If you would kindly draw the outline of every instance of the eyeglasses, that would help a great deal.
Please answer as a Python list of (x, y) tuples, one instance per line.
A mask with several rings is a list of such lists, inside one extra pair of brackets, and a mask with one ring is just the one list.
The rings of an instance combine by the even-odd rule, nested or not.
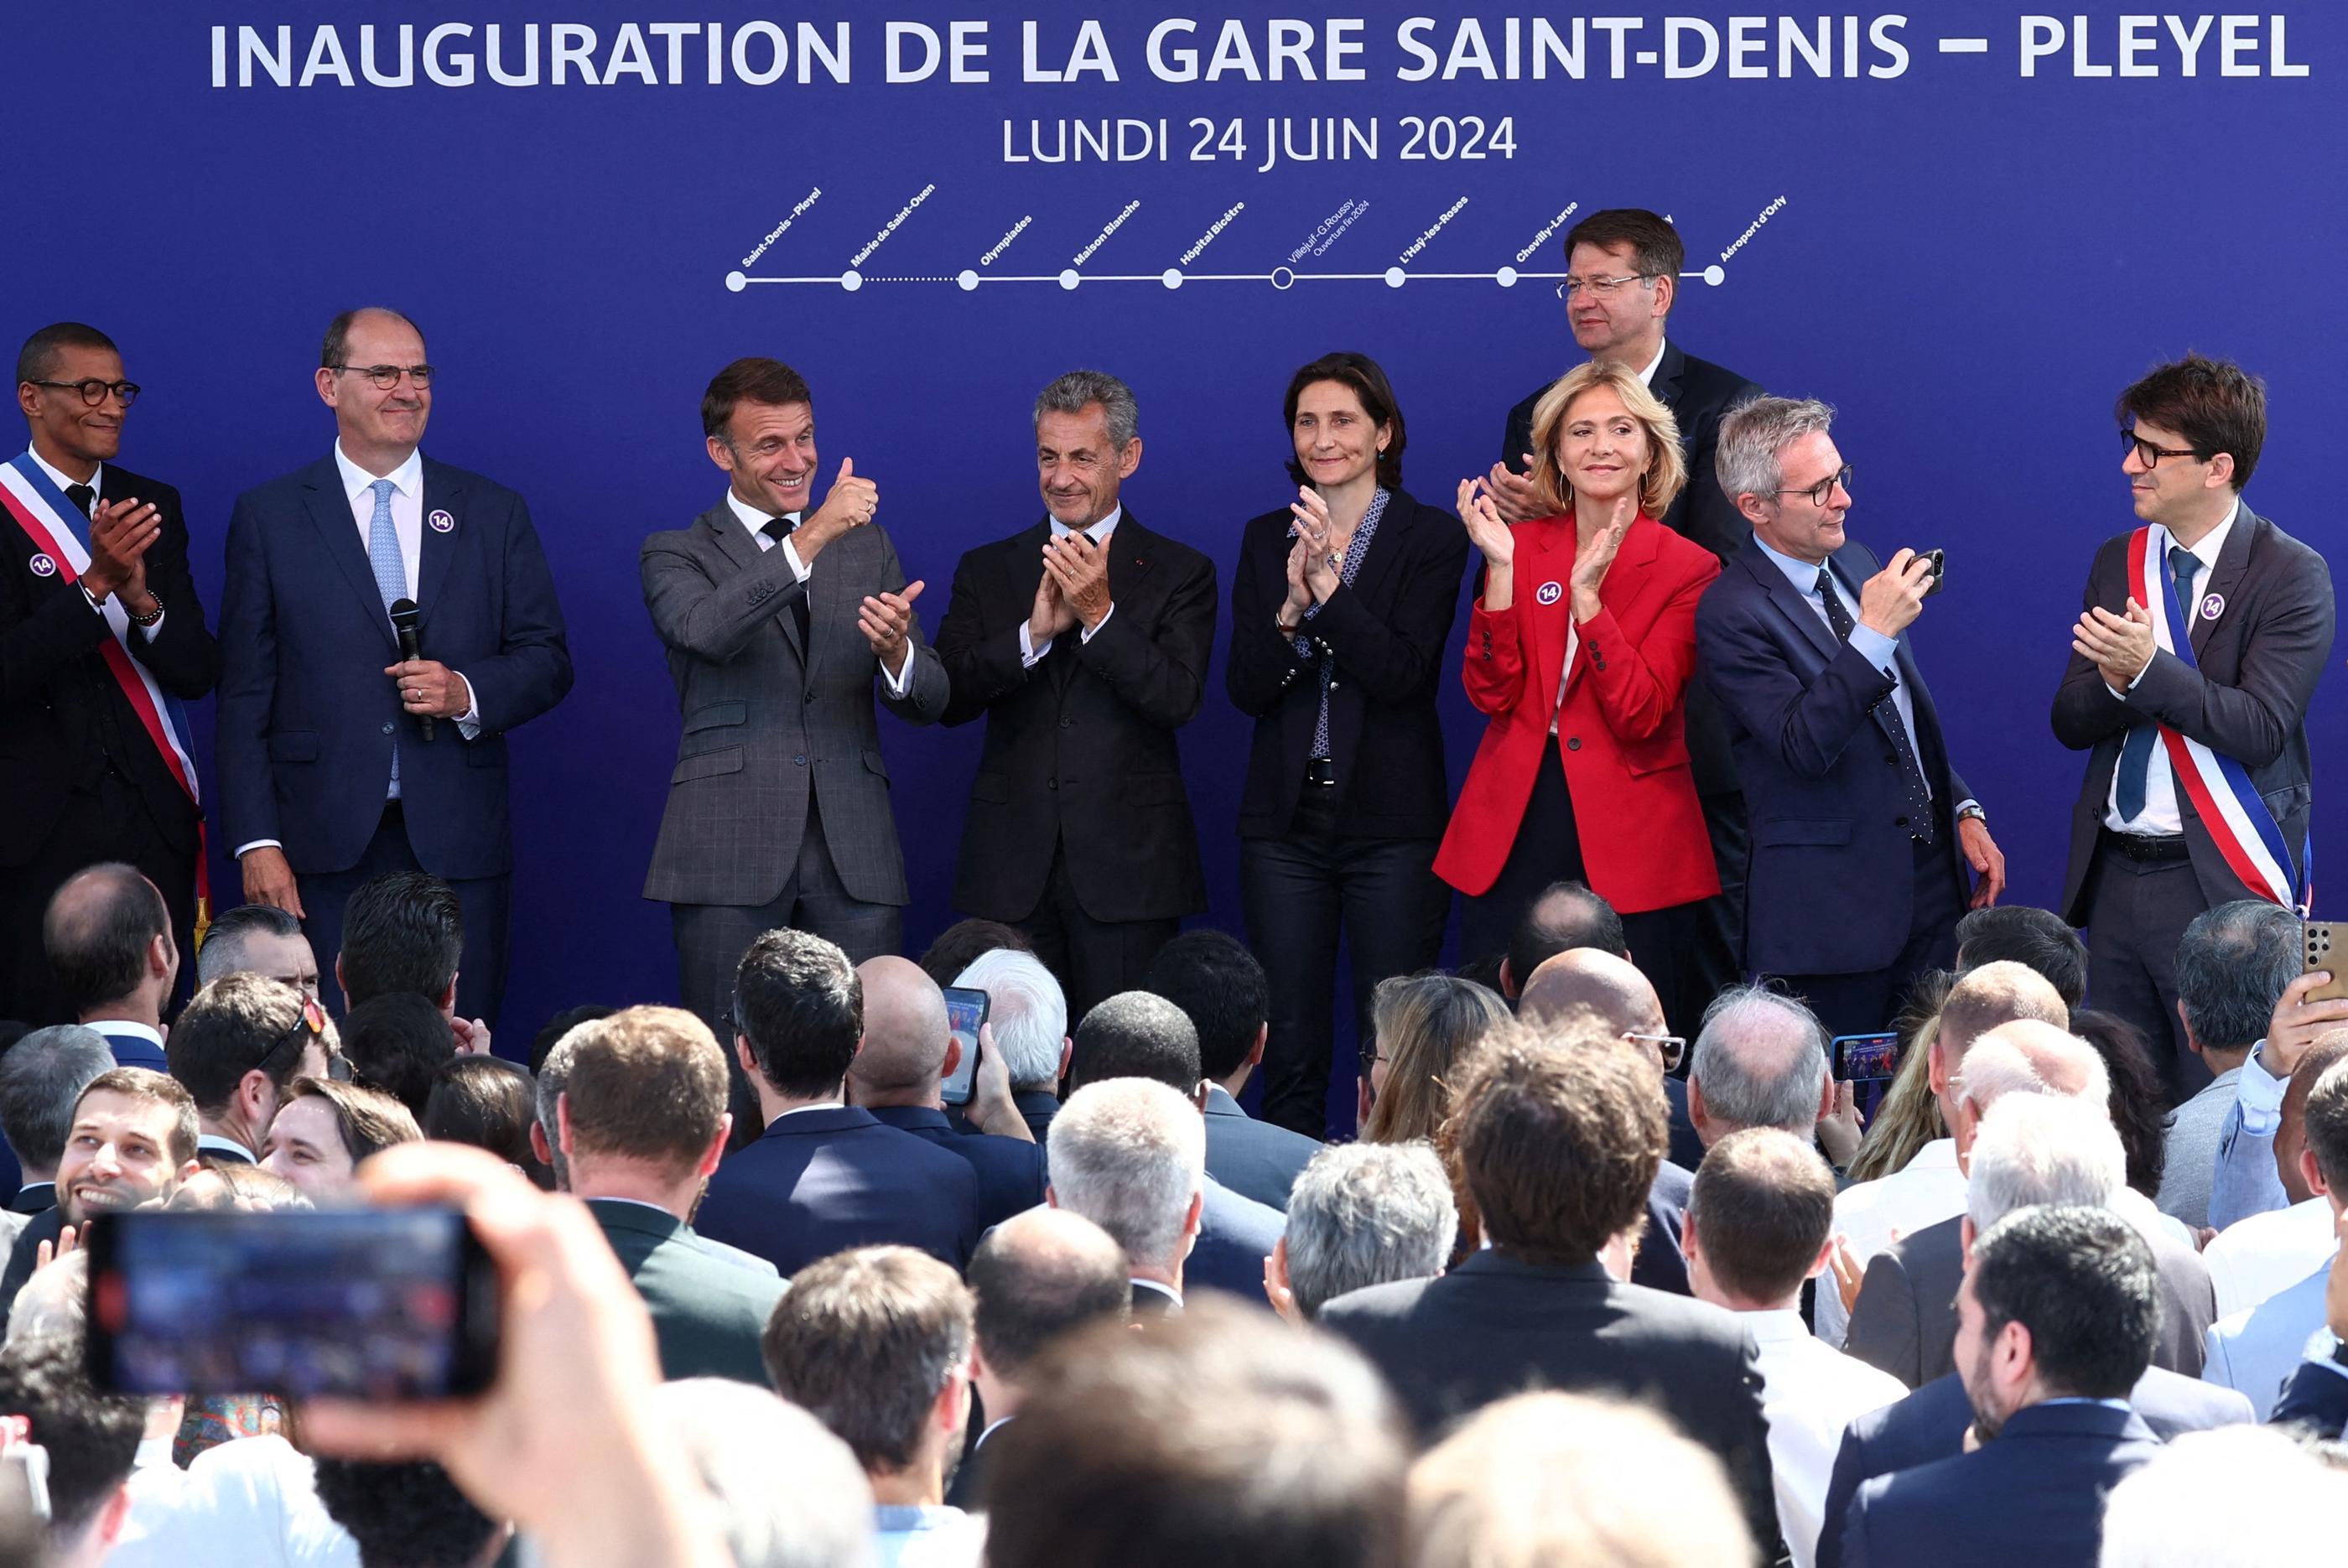
[(330, 368), (364, 375), (376, 388), (389, 390), (396, 387), (403, 375), (417, 388), (429, 387), (435, 374), (435, 368), (427, 364), (407, 366), (380, 365), (363, 366), (346, 364), (335, 364)]
[[(298, 1051), (314, 1039), (324, 1041), (327, 1026), (324, 1014), (316, 997), (304, 995), (301, 1013), (293, 1026), (264, 1051), (254, 1066), (256, 1069), (267, 1072), (270, 1063), (277, 1058), (292, 1045)], [(349, 1062), (339, 1051), (327, 1046), (327, 1077), (337, 1081), (352, 1081), (353, 1070)]]
[(125, 380), (109, 382), (94, 377), (70, 382), (35, 379), (28, 384), (49, 388), (77, 391), (84, 404), (92, 407), (102, 406), (110, 395), (118, 398), (125, 408), (135, 403), (141, 390), (139, 384)]
[(2156, 468), (2161, 459), (2170, 458), (2199, 458), (2199, 454), (2188, 449), (2168, 449), (2157, 446), (2140, 437), (2132, 428), (2120, 432), (2124, 457), (2132, 452), (2146, 469)]
[(1834, 473), (1808, 487), (1776, 490), (1771, 493), (1778, 496), (1798, 494), (1807, 496), (1815, 506), (1825, 509), (1828, 504), (1837, 487), (1849, 491), (1853, 474), (1852, 465), (1845, 464)]
[(1586, 292), (1602, 299), (1613, 297), (1624, 285), (1636, 282), (1652, 283), (1658, 274), (1634, 273), (1616, 276), (1598, 276), (1583, 277), (1569, 274), (1555, 286), (1556, 296), (1561, 300), (1570, 300), (1577, 294)]
[(1684, 1037), (1674, 1035), (1626, 1031), (1622, 1037), (1629, 1041), (1653, 1047), (1660, 1053), (1665, 1071), (1675, 1069), (1685, 1052), (1687, 1043)]

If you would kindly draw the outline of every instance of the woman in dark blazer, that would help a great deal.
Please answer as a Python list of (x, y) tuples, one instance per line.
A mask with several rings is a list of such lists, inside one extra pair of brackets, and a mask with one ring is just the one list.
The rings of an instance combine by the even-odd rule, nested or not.
[(1266, 970), (1271, 995), (1262, 1119), (1318, 1138), (1325, 1136), (1333, 1037), (1332, 992), (1341, 926), (1348, 942), (1357, 1038), (1369, 1038), (1369, 998), (1378, 981), (1433, 965), (1439, 951), (1450, 895), (1430, 869), (1449, 810), (1437, 699), (1445, 644), (1455, 617), (1467, 542), (1449, 513), (1420, 504), (1399, 488), (1405, 425), (1385, 372), (1365, 355), (1337, 352), (1305, 366), (1292, 379), (1284, 402), (1299, 499), (1247, 524), (1233, 583), (1233, 625), (1226, 681), (1232, 702), (1257, 720), (1239, 819), (1243, 899), (1251, 944)]
[(1476, 480), (1459, 486), (1459, 511), (1487, 563), (1468, 637), (1463, 676), (1469, 698), (1489, 719), (1435, 867), (1467, 899), (1461, 951), (1471, 958), (1505, 949), (1515, 923), (1544, 888), (1557, 880), (1584, 882), (1623, 916), (1626, 942), (1675, 1022), (1699, 1016), (1706, 1000), (1677, 963), (1694, 939), (1687, 906), (1720, 891), (1683, 735), (1684, 696), (1694, 666), (1696, 603), (1720, 570), (1715, 557), (1656, 522), (1687, 480), (1674, 418), (1628, 369), (1591, 361), (1562, 377), (1537, 405), (1534, 481), (1554, 515), (1508, 526)]

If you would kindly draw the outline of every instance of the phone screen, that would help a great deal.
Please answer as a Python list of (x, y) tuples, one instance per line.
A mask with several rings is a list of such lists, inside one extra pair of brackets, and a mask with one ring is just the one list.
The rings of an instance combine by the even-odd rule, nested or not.
[(100, 1389), (132, 1395), (274, 1393), (294, 1398), (334, 1396), (376, 1400), (436, 1400), (481, 1392), (494, 1375), (499, 1338), (496, 1273), (461, 1213), (444, 1208), (304, 1212), (129, 1212), (110, 1216), (91, 1229), (88, 1352), (92, 1377)]
[(960, 1057), (954, 1069), (942, 1083), (942, 1098), (947, 1105), (963, 1105), (970, 1099), (980, 1052), (978, 1031), (987, 1017), (992, 998), (982, 989), (951, 986), (943, 988), (951, 1034), (961, 1047)]
[(1852, 1082), (1862, 1121), (1871, 1121), (1898, 1069), (1900, 1059), (1899, 1036), (1894, 1032), (1837, 1037), (1832, 1043), (1833, 1076), (1837, 1080)]

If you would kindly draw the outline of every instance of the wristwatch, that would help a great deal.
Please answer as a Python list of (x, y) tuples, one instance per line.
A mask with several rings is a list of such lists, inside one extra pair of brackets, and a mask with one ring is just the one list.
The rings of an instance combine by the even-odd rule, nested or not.
[(1962, 820), (1969, 819), (1980, 821), (1986, 825), (1986, 812), (1977, 802), (1968, 802), (1956, 814), (1957, 820)]

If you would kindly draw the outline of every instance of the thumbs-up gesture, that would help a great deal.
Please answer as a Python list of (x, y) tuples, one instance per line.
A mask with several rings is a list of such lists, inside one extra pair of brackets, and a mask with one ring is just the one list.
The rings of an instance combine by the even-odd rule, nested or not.
[(822, 504), (793, 536), (793, 543), (803, 562), (808, 562), (823, 546), (851, 529), (870, 523), (877, 509), (877, 488), (872, 480), (855, 475), (852, 459), (844, 459)]

